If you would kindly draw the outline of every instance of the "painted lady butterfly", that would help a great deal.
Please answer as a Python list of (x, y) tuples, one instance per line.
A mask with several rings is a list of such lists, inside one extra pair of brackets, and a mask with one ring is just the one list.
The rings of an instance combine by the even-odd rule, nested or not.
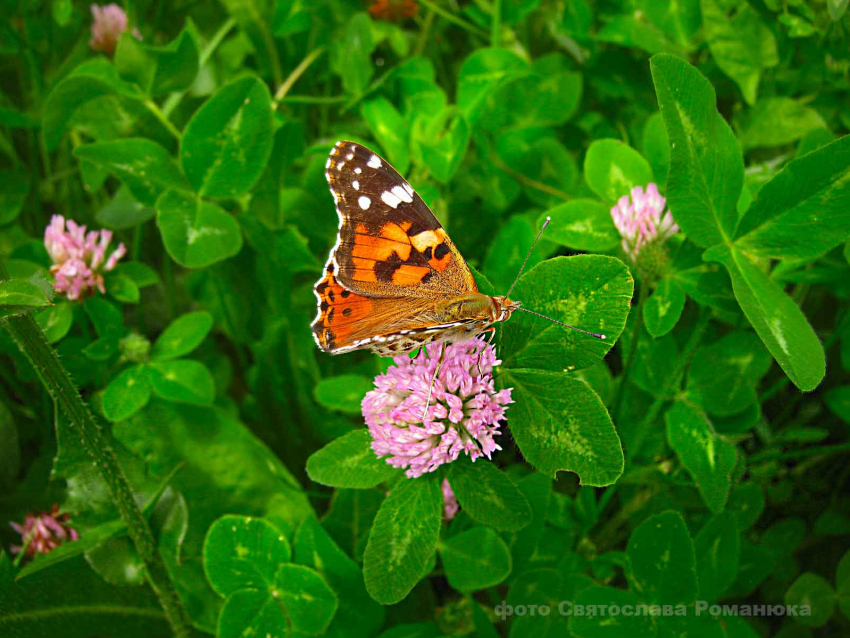
[[(339, 217), (339, 232), (321, 278), (314, 287), (319, 306), (312, 328), (315, 341), (324, 352), (336, 354), (367, 348), (382, 356), (393, 356), (412, 351), (431, 342), (464, 342), (493, 329), (491, 325), (508, 319), (515, 310), (528, 311), (506, 296), (491, 296), (480, 293), (470, 269), (445, 231), (422, 199), (386, 161), (364, 146), (341, 140), (332, 149), (326, 165), (326, 175)], [(600, 338), (605, 337), (574, 328)]]

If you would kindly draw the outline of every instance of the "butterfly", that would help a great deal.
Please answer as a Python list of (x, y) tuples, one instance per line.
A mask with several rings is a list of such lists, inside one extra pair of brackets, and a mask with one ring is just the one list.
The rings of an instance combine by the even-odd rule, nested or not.
[[(321, 350), (334, 355), (367, 348), (382, 356), (394, 356), (411, 352), (433, 342), (456, 343), (473, 339), (485, 332), (494, 333), (493, 324), (505, 321), (517, 310), (539, 314), (522, 308), (520, 302), (508, 298), (513, 286), (504, 297), (480, 293), (470, 268), (431, 210), (409, 184), (388, 162), (366, 147), (349, 141), (340, 141), (332, 149), (326, 164), (326, 177), (340, 218), (337, 239), (314, 291), (318, 301), (318, 313), (311, 327), (315, 341)], [(606, 338), (545, 317), (562, 325), (601, 338)]]

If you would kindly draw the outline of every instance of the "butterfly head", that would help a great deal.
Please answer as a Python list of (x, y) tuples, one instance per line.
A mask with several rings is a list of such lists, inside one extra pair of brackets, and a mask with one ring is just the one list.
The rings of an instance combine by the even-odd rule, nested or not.
[(521, 302), (517, 301), (511, 300), (504, 296), (489, 297), (491, 298), (493, 305), (493, 322), (502, 322), (508, 320), (511, 316), (513, 312), (521, 307)]

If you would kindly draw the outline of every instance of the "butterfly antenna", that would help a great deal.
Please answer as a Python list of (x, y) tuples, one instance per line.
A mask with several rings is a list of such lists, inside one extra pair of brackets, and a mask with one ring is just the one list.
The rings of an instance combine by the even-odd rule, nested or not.
[(505, 296), (507, 298), (509, 298), (512, 291), (518, 282), (519, 279), (523, 272), (529, 258), (533, 250), (545, 229), (551, 221), (551, 217), (547, 216), (538, 233), (527, 253), (516, 277)]
[(606, 340), (606, 334), (595, 333), (570, 325), (534, 311), (521, 307), (519, 307), (514, 309), (516, 309), (548, 320), (559, 325), (591, 336), (602, 340)]
[[(539, 317), (573, 330), (589, 335), (602, 340), (606, 340), (606, 335), (598, 333), (594, 333), (562, 322), (542, 314), (522, 307), (517, 307), (516, 309)], [(510, 287), (504, 298), (508, 298), (516, 285), (526, 265), (532, 251), (536, 245), (545, 229), (551, 221), (551, 217), (547, 216), (531, 246), (514, 281)]]

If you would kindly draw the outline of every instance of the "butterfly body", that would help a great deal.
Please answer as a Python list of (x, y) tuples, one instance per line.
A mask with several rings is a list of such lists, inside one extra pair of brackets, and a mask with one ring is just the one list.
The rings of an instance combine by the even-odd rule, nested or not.
[(326, 175), (339, 217), (339, 233), (322, 275), (314, 288), (318, 301), (318, 314), (311, 327), (317, 346), (333, 355), (360, 349), (370, 349), (381, 356), (393, 356), (411, 351), (433, 342), (462, 342), (476, 337), (494, 323), (507, 320), (520, 304), (507, 298), (480, 294), (469, 267), (429, 208), (404, 179), (384, 160), (362, 145), (343, 141), (335, 145), (326, 164)]

